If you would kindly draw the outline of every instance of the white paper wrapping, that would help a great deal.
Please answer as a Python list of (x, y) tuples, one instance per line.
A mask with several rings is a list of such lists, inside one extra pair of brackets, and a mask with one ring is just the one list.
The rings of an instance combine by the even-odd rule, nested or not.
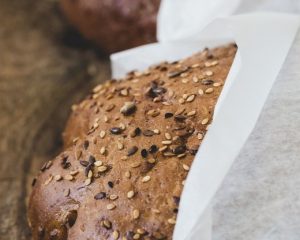
[[(184, 31), (177, 29), (174, 37), (168, 37), (172, 32), (168, 26), (167, 16), (163, 21), (165, 28), (161, 24), (159, 30), (162, 43), (152, 44), (115, 54), (111, 56), (113, 76), (117, 78), (134, 69), (143, 69), (152, 64), (165, 60), (176, 60), (191, 55), (206, 46), (211, 47), (233, 40), (238, 44), (239, 49), (221, 95), (217, 104), (213, 123), (204, 140), (191, 168), (181, 199), (180, 208), (173, 238), (175, 240), (211, 240), (211, 223), (210, 204), (213, 197), (242, 147), (254, 127), (266, 99), (274, 81), (283, 63), (297, 31), (299, 24), (299, 18), (295, 15), (256, 13), (225, 18), (214, 21), (205, 28), (200, 23), (198, 29), (193, 22), (189, 31), (186, 24), (179, 25), (179, 28), (184, 27)], [(160, 16), (164, 15), (168, 9), (166, 4), (160, 11)], [(235, 10), (235, 6), (226, 10), (228, 14)], [(177, 3), (177, 11), (181, 8)], [(168, 18), (172, 22), (172, 14)], [(163, 34), (166, 28), (166, 35)]]

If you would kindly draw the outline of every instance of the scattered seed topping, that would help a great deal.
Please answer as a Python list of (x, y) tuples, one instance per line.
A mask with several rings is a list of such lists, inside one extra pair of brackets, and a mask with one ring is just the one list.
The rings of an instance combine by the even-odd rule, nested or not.
[(140, 235), (141, 234), (137, 233), (133, 235), (133, 239), (136, 240), (140, 239)]
[(103, 162), (99, 160), (97, 161), (93, 164), (97, 167), (99, 167), (103, 165)]
[(105, 137), (106, 133), (106, 132), (102, 130), (102, 132), (101, 130), (99, 135), (100, 137), (101, 138), (103, 139)]
[(198, 150), (199, 146), (193, 146), (193, 147), (189, 149), (190, 154), (192, 155), (196, 155), (196, 154)]
[(190, 102), (194, 101), (196, 95), (193, 94), (189, 96), (186, 100), (186, 102)]
[(114, 187), (114, 183), (112, 181), (108, 181), (108, 185), (111, 189), (112, 188)]
[(78, 142), (79, 138), (80, 137), (76, 137), (72, 140), (73, 144), (76, 144)]
[(174, 218), (170, 218), (169, 220), (168, 218), (168, 223), (172, 225), (175, 225), (176, 224), (176, 220)]
[(205, 90), (205, 93), (208, 94), (212, 93), (214, 90), (213, 88), (209, 88)]
[(121, 109), (120, 110), (120, 111), (123, 115), (128, 116), (134, 113), (135, 112), (137, 108), (134, 102), (125, 102), (125, 103)]
[(162, 144), (165, 145), (171, 145), (172, 143), (172, 141), (170, 140), (166, 140), (162, 141)]
[(141, 151), (141, 155), (143, 158), (147, 158), (148, 154), (147, 150), (146, 149), (142, 149)]
[(134, 219), (138, 219), (140, 215), (140, 214), (139, 210), (135, 209), (134, 211), (133, 209), (133, 217)]
[(175, 92), (173, 90), (169, 89), (168, 92), (168, 94), (169, 98), (173, 97)]
[(189, 112), (188, 111), (187, 116), (194, 116), (196, 114), (196, 110), (193, 110)]
[(125, 177), (129, 179), (131, 176), (131, 172), (130, 171), (126, 171), (125, 173)]
[(222, 85), (222, 83), (217, 82), (212, 85), (215, 87), (223, 86)]
[(155, 145), (151, 145), (149, 149), (149, 153), (153, 154), (157, 152), (158, 151), (158, 147)]
[(153, 212), (157, 214), (160, 214), (162, 212), (160, 210), (156, 209), (152, 209)]
[(122, 129), (120, 130), (125, 130), (126, 128), (125, 124), (121, 123), (120, 122), (119, 127)]
[(60, 175), (55, 175), (54, 178), (55, 181), (59, 181), (62, 180), (62, 176)]
[(151, 177), (148, 175), (142, 178), (142, 182), (146, 183), (147, 182), (151, 180)]
[(90, 185), (92, 181), (92, 179), (91, 178), (87, 178), (84, 183), (86, 187), (87, 186)]
[(61, 165), (63, 169), (66, 169), (70, 167), (71, 165), (70, 161), (69, 163), (68, 160), (68, 156), (64, 156), (61, 160)]
[(138, 234), (142, 234), (142, 235), (146, 233), (147, 232), (143, 229), (139, 228), (136, 230)]
[(119, 237), (119, 232), (116, 230), (114, 230), (112, 235), (114, 240), (117, 240)]
[(186, 116), (182, 115), (176, 115), (174, 118), (176, 121), (181, 122), (185, 121), (186, 120)]
[(183, 94), (182, 97), (185, 101), (189, 96), (188, 94)]
[(111, 133), (116, 135), (121, 134), (123, 130), (119, 127), (114, 127), (110, 129), (110, 131)]
[(151, 158), (147, 160), (148, 163), (153, 164), (157, 161), (153, 158)]
[(206, 119), (203, 119), (201, 123), (202, 125), (206, 125), (209, 121), (209, 118), (204, 118)]
[(207, 76), (212, 76), (213, 74), (213, 72), (211, 71), (206, 71), (205, 74)]
[(141, 163), (139, 162), (135, 162), (130, 165), (132, 168), (136, 168), (141, 166)]
[(92, 175), (91, 168), (92, 170), (92, 164), (90, 164), (85, 168), (84, 172), (86, 177), (88, 177)]
[(132, 191), (132, 190), (127, 193), (127, 198), (129, 199), (133, 198), (135, 194), (134, 191)]
[(184, 73), (180, 74), (180, 77), (184, 78), (189, 76), (189, 73), (185, 72), (187, 73)]
[(105, 207), (109, 210), (112, 210), (116, 208), (116, 205), (112, 203), (110, 204), (109, 204)]
[(152, 131), (156, 134), (160, 134), (160, 130), (159, 129), (155, 129)]
[(130, 134), (131, 137), (135, 137), (141, 134), (141, 129), (139, 128), (135, 128)]
[(174, 136), (172, 139), (172, 141), (177, 141), (179, 138), (180, 140), (180, 136)]
[(183, 153), (176, 156), (179, 158), (182, 158), (186, 156), (186, 153)]
[(174, 78), (181, 75), (183, 73), (187, 72), (188, 71), (188, 67), (185, 67), (181, 69), (181, 70), (169, 72), (168, 75), (169, 78)]
[(165, 133), (165, 137), (167, 140), (171, 140), (172, 138), (171, 134), (169, 133)]
[(112, 227), (112, 223), (108, 220), (103, 220), (101, 223), (101, 225), (107, 229), (110, 229)]
[(103, 87), (103, 85), (98, 85), (92, 90), (94, 94), (95, 93), (96, 93), (100, 91)]
[(215, 61), (207, 62), (205, 62), (205, 67), (210, 67), (218, 65), (219, 62), (216, 60)]
[(203, 139), (203, 134), (202, 133), (198, 133), (197, 136), (198, 139), (201, 140)]
[(106, 172), (108, 169), (108, 167), (104, 165), (99, 167), (98, 166), (98, 171), (101, 173)]
[(177, 101), (181, 104), (182, 104), (186, 101), (182, 98), (181, 98)]
[(117, 146), (118, 150), (122, 150), (124, 147), (124, 146), (121, 142), (117, 142)]
[(190, 169), (190, 167), (188, 165), (184, 164), (182, 165), (184, 170), (189, 171)]
[(115, 108), (115, 105), (114, 104), (110, 104), (104, 109), (108, 112), (109, 112)]
[(134, 147), (129, 148), (127, 154), (127, 156), (131, 156), (135, 154), (138, 150), (138, 147), (136, 146), (132, 146)]
[(89, 146), (89, 141), (87, 140), (85, 140), (83, 144), (84, 149), (87, 150)]
[(49, 161), (47, 162), (42, 166), (40, 170), (43, 172), (47, 169), (49, 169), (52, 165), (52, 161)]
[(89, 163), (88, 161), (80, 160), (80, 164), (85, 167), (86, 167), (90, 164)]
[(158, 97), (159, 96), (163, 94), (167, 91), (165, 88), (158, 86), (159, 85), (155, 82), (152, 82), (152, 83), (151, 87), (147, 90), (146, 95), (152, 98)]
[(162, 154), (166, 157), (173, 157), (175, 154), (171, 152), (165, 152)]
[(113, 194), (109, 196), (109, 199), (113, 201), (117, 199), (118, 199), (118, 195)]
[(182, 81), (182, 83), (188, 83), (189, 81), (189, 79), (188, 78), (184, 78), (180, 81)]
[(214, 83), (214, 81), (210, 79), (205, 79), (200, 82), (204, 85), (210, 85)]
[(155, 117), (159, 115), (160, 114), (160, 110), (158, 109), (152, 109), (148, 111), (147, 114), (148, 115), (153, 116), (151, 117)]
[(162, 102), (163, 105), (170, 106), (173, 104), (169, 102)]
[(106, 152), (106, 148), (105, 147), (101, 147), (100, 150), (100, 154), (104, 155)]
[(154, 135), (155, 135), (154, 131), (147, 129), (148, 130), (144, 130), (143, 133), (144, 136), (150, 137)]
[(176, 153), (176, 155), (185, 153), (187, 148), (186, 147), (185, 145), (179, 145), (181, 146), (177, 146), (173, 151), (175, 155)]
[(65, 191), (64, 189), (64, 196), (67, 197), (70, 195), (70, 189), (66, 189)]
[(37, 178), (35, 176), (32, 180), (31, 185), (32, 187), (35, 186), (36, 182), (37, 182)]
[(122, 89), (120, 92), (120, 95), (123, 96), (128, 96), (128, 89), (124, 88), (126, 89)]
[(199, 81), (198, 77), (195, 76), (192, 78), (193, 82), (198, 83)]
[(166, 114), (165, 112), (165, 117), (166, 119), (169, 118), (173, 117), (174, 114), (169, 112), (167, 112)]
[(72, 175), (68, 174), (64, 176), (64, 179), (70, 181), (74, 180), (74, 177)]
[(165, 151), (168, 147), (169, 146), (164, 146), (160, 148), (159, 147), (159, 152), (161, 152)]
[(201, 89), (199, 89), (198, 92), (199, 95), (204, 95), (204, 91)]
[(48, 185), (53, 179), (53, 177), (51, 174), (48, 179), (44, 182), (44, 185)]
[(94, 163), (96, 160), (94, 156), (90, 155), (88, 160), (89, 162), (89, 164), (94, 164)]
[(181, 108), (177, 110), (174, 115), (181, 115), (183, 112), (184, 114), (185, 108)]
[(177, 205), (179, 205), (180, 201), (180, 197), (177, 196), (173, 196), (174, 203)]
[(101, 192), (99, 193), (94, 196), (95, 201), (96, 200), (99, 200), (107, 198), (105, 197), (107, 196), (105, 192)]

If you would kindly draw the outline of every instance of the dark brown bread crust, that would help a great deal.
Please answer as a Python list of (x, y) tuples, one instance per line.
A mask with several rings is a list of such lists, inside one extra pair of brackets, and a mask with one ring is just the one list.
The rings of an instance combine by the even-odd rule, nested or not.
[(66, 16), (73, 25), (80, 30), (87, 39), (91, 40), (104, 50), (107, 52), (114, 52), (156, 41), (156, 18), (158, 10), (160, 4), (160, 0), (76, 0), (61, 0), (61, 6)]
[(142, 73), (134, 72), (130, 74), (122, 81), (109, 81), (95, 88), (90, 96), (78, 105), (73, 107), (73, 113), (67, 125), (65, 136), (66, 144), (70, 146), (55, 159), (44, 166), (34, 186), (30, 201), (28, 215), (34, 239), (78, 240), (83, 239), (171, 239), (183, 185), (194, 156), (211, 121), (214, 107), (237, 50), (235, 44), (210, 50), (206, 50), (183, 61), (171, 63), (163, 63)]

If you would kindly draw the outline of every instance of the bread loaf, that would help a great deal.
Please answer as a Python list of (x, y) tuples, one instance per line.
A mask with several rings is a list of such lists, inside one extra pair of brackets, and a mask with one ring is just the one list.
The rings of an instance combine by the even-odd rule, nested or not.
[(92, 41), (105, 51), (108, 52), (114, 52), (156, 41), (156, 18), (158, 10), (160, 4), (160, 0), (123, 0), (119, 1), (113, 0), (61, 0), (62, 9), (68, 19), (86, 38)]
[(211, 50), (207, 49), (185, 60), (170, 63), (164, 62), (143, 72), (131, 72), (121, 81), (112, 80), (96, 87), (86, 99), (74, 107), (66, 128), (64, 136), (66, 150), (43, 166), (39, 175), (34, 184), (28, 211), (29, 221), (34, 239), (80, 240), (85, 239), (146, 239), (172, 239), (172, 235), (184, 182), (198, 148), (211, 122), (215, 105), (235, 55), (237, 47), (233, 44), (217, 48)]

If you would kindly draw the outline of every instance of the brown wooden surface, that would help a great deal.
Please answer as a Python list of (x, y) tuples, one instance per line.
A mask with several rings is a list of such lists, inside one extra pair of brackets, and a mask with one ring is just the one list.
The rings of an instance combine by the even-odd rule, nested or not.
[(31, 239), (26, 222), (26, 202), (30, 189), (29, 185), (34, 175), (45, 160), (52, 158), (59, 150), (61, 146), (61, 133), (68, 115), (71, 104), (79, 100), (91, 87), (109, 76), (109, 68), (107, 58), (102, 57), (78, 38), (66, 25), (60, 14), (57, 2), (53, 0), (27, 0), (23, 1), (17, 0), (0, 0), (0, 158), (0, 240), (14, 240)]

